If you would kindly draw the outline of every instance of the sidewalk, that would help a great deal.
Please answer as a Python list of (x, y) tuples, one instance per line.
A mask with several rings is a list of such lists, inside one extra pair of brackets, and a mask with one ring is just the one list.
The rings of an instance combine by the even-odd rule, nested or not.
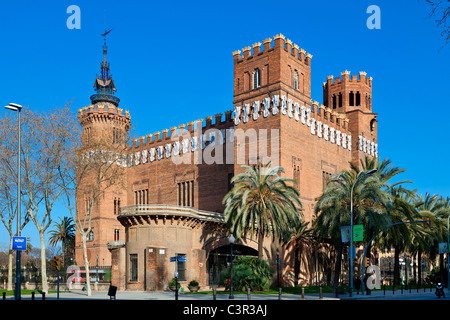
[[(403, 298), (408, 299), (414, 298), (435, 299), (434, 288), (430, 291), (429, 287), (424, 291), (423, 289), (415, 290), (411, 290), (411, 294), (408, 290), (398, 290), (393, 293), (392, 290), (384, 292), (383, 290), (372, 291), (370, 295), (353, 293), (353, 297), (350, 297), (348, 293), (340, 294), (336, 298), (335, 294), (329, 293), (324, 293), (321, 299), (318, 294), (305, 294), (304, 299), (298, 294), (282, 294), (281, 300), (354, 300), (389, 299), (395, 298), (399, 299)], [(118, 291), (116, 295), (116, 300), (175, 300), (175, 296), (173, 292), (128, 291)], [(62, 300), (111, 300), (106, 291), (92, 291), (92, 296), (87, 296), (86, 292), (78, 291), (72, 291), (70, 292), (60, 292), (59, 299)], [(213, 300), (212, 294), (179, 294), (178, 300), (203, 301)], [(251, 294), (250, 300), (260, 301), (265, 300), (279, 300), (278, 294)], [(247, 294), (234, 294), (234, 300), (248, 300)], [(216, 300), (230, 300), (228, 294), (216, 294)], [(57, 300), (57, 294), (55, 293), (46, 294), (46, 300)], [(21, 300), (31, 300), (31, 295), (23, 295)], [(42, 294), (35, 294), (35, 300), (42, 300)], [(13, 300), (14, 296), (7, 296), (6, 300)]]

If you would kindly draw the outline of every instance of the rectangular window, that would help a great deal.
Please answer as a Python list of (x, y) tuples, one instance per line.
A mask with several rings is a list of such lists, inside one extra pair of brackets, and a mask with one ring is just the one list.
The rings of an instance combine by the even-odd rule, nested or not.
[(120, 239), (120, 230), (118, 229), (114, 229), (114, 241), (119, 241)]
[(182, 261), (178, 261), (179, 260), (178, 257), (184, 257), (185, 259), (186, 255), (184, 254), (177, 254), (177, 263), (178, 279), (180, 281), (186, 281), (186, 262)]
[(137, 254), (130, 254), (130, 281), (137, 281), (138, 279), (138, 258)]
[(194, 207), (194, 182), (195, 181), (191, 180), (190, 181), (186, 181), (177, 183), (178, 197), (178, 204), (179, 206), (183, 206)]
[(139, 190), (134, 192), (135, 194), (135, 205), (144, 205), (149, 203), (148, 197), (149, 199), (149, 194), (148, 189), (142, 189), (144, 190)]

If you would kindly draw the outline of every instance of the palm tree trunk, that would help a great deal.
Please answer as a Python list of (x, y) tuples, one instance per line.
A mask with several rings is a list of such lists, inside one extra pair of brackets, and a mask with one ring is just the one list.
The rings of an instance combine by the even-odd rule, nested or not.
[(422, 251), (420, 248), (418, 251), (417, 263), (418, 265), (418, 282), (417, 280), (418, 286), (421, 286), (422, 282)]
[(258, 258), (262, 259), (263, 257), (263, 241), (264, 239), (262, 235), (260, 234), (258, 237)]
[(340, 242), (337, 247), (337, 254), (335, 266), (334, 275), (334, 281), (333, 283), (335, 295), (337, 298), (338, 294), (338, 289), (339, 279), (341, 267), (342, 257), (343, 248), (343, 244), (344, 243)]
[(400, 269), (399, 260), (400, 250), (397, 245), (394, 248), (394, 281), (393, 285), (395, 289), (399, 283), (400, 277)]
[(302, 245), (296, 241), (294, 249), (294, 286), (298, 286), (299, 282), (300, 273), (301, 257)]

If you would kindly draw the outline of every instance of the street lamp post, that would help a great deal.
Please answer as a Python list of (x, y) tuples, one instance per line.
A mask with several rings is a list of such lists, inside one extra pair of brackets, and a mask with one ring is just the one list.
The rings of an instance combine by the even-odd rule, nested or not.
[[(21, 149), (21, 112), (22, 106), (11, 102), (8, 106), (5, 106), (5, 110), (6, 109), (18, 112), (18, 153), (17, 157), (18, 161), (17, 166), (17, 236), (21, 236), (21, 225), (20, 227), (21, 219), (21, 170), (20, 163), (21, 155), (20, 157)], [(17, 300), (21, 300), (21, 251), (16, 249), (16, 275), (15, 298)]]
[(279, 250), (277, 247), (277, 255), (276, 259), (277, 271), (277, 284), (279, 288), (280, 286), (280, 259)]
[(231, 234), (229, 238), (230, 246), (231, 259), (230, 264), (230, 292), (229, 299), (234, 299), (233, 290), (233, 244), (235, 240), (234, 236), (232, 235)]
[(351, 191), (350, 207), (351, 211), (350, 232), (350, 238), (351, 236), (350, 245), (350, 250), (349, 254), (350, 262), (350, 281), (349, 296), (352, 297), (353, 289), (353, 261), (355, 254), (355, 249), (353, 246), (353, 191), (356, 184), (361, 176), (371, 175), (372, 174), (378, 171), (376, 170), (378, 169), (373, 169), (366, 172), (363, 171), (359, 172), (356, 179), (352, 186)]
[(450, 291), (450, 261), (449, 257), (450, 249), (450, 229), (449, 224), (450, 214), (447, 219), (448, 230), (447, 241), (447, 272), (448, 270), (447, 279), (447, 290)]

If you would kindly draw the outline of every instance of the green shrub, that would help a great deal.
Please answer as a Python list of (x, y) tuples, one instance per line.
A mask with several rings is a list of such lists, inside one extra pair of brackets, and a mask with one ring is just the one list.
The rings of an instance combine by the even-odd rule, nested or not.
[(191, 280), (193, 281), (190, 281), (188, 286), (192, 287), (196, 287), (200, 285), (199, 284), (196, 280)]
[[(267, 261), (254, 257), (237, 257), (233, 262), (233, 289), (240, 291), (244, 291), (249, 288), (254, 291), (263, 291), (269, 289), (273, 273)], [(220, 284), (225, 286), (228, 290), (229, 286), (230, 274), (230, 267), (228, 267), (222, 271), (220, 275)]]

